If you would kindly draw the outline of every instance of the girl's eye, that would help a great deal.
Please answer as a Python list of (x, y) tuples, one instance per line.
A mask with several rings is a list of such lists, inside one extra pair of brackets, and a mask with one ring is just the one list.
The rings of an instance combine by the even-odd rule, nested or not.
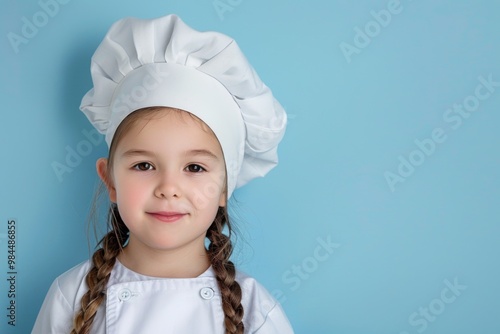
[(186, 170), (192, 173), (198, 173), (206, 171), (204, 168), (199, 165), (195, 164), (191, 164), (186, 167)]
[(141, 162), (133, 166), (134, 169), (142, 171), (147, 171), (153, 169), (153, 166), (149, 163), (145, 162)]

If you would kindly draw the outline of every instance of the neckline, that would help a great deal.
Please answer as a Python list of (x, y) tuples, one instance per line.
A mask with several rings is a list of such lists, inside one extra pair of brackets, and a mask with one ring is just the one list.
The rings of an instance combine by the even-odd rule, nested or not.
[(212, 266), (210, 266), (202, 273), (198, 276), (194, 277), (178, 278), (160, 277), (144, 275), (133, 270), (124, 265), (117, 257), (116, 259), (115, 268), (118, 273), (122, 274), (131, 274), (142, 280), (179, 280), (192, 279), (206, 277), (215, 277), (215, 273)]

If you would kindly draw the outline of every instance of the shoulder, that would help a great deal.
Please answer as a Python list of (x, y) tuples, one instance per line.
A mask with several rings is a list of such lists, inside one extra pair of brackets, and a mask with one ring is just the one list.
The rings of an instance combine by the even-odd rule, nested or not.
[(243, 300), (246, 303), (251, 304), (248, 306), (253, 306), (256, 302), (260, 309), (264, 312), (269, 311), (278, 303), (276, 299), (269, 293), (269, 291), (254, 278), (243, 272), (237, 271), (236, 277), (236, 281), (240, 284), (242, 290)]
[(91, 266), (90, 260), (85, 260), (87, 261), (82, 262), (63, 273), (58, 276), (57, 279), (59, 282), (63, 282), (66, 283), (69, 281), (83, 277), (87, 274)]
[(81, 297), (86, 291), (85, 277), (90, 267), (88, 261), (76, 266), (61, 275), (54, 280), (45, 298), (32, 330), (32, 334), (59, 333), (68, 333), (71, 329), (73, 316), (76, 309), (78, 309)]
[(90, 270), (91, 264), (89, 260), (87, 260), (75, 266), (62, 274), (56, 278), (53, 284), (53, 287), (58, 289), (62, 295), (67, 301), (70, 306), (74, 307), (79, 301), (82, 295), (86, 292), (88, 288), (85, 282), (85, 278), (89, 270)]
[(291, 326), (280, 304), (269, 292), (269, 291), (254, 278), (242, 272), (238, 271), (236, 277), (237, 282), (240, 284), (242, 291), (242, 304), (244, 311), (244, 321), (246, 330), (250, 333), (278, 333), (286, 334), (293, 333)]

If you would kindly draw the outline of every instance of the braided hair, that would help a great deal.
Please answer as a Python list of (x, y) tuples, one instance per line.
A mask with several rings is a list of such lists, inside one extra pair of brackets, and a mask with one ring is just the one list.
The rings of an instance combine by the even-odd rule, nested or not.
[[(244, 330), (244, 326), (242, 321), (244, 312), (241, 304), (242, 294), (241, 288), (239, 284), (235, 279), (236, 272), (234, 264), (230, 260), (233, 247), (230, 238), (232, 232), (231, 225), (228, 218), (227, 209), (224, 207), (220, 207), (214, 221), (206, 233), (210, 243), (208, 247), (208, 252), (212, 266), (216, 274), (219, 288), (221, 292), (223, 310), (225, 315), (225, 320), (226, 334), (243, 334)], [(225, 225), (228, 227), (229, 235), (227, 236), (222, 232)]]
[(105, 235), (99, 243), (102, 247), (95, 252), (92, 257), (92, 266), (86, 277), (86, 282), (89, 290), (83, 296), (80, 303), (81, 307), (74, 317), (73, 326), (71, 334), (86, 334), (90, 333), (91, 326), (97, 313), (99, 307), (106, 298), (105, 293), (112, 269), (127, 237), (128, 229), (120, 218), (117, 207), (113, 204), (110, 209), (108, 221), (111, 221), (113, 229)]

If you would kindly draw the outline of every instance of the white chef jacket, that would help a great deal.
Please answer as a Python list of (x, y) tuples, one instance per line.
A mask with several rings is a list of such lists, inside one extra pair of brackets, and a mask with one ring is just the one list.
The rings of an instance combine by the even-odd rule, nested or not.
[[(92, 333), (123, 334), (224, 334), (224, 314), (221, 303), (221, 298), (215, 274), (211, 267), (197, 278), (160, 278), (145, 276), (132, 271), (124, 266), (117, 260), (111, 273), (106, 292), (106, 299), (100, 306), (92, 326)], [(51, 286), (39, 313), (31, 334), (67, 334), (71, 331), (74, 315), (80, 308), (81, 297), (88, 289), (84, 279), (91, 266), (90, 261), (86, 261), (58, 277)], [(243, 323), (247, 334), (293, 334), (293, 330), (279, 303), (254, 279), (238, 271), (236, 278), (242, 289), (242, 305), (244, 309)]]

